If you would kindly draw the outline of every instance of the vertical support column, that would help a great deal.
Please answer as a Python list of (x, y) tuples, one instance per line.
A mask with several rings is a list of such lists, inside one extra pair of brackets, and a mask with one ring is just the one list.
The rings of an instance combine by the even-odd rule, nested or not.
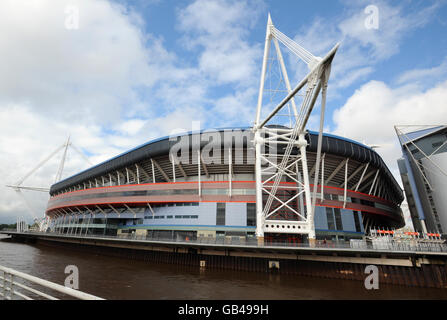
[(259, 123), (261, 112), (261, 108), (262, 104), (264, 87), (265, 77), (268, 59), (269, 50), (270, 50), (271, 28), (272, 23), (271, 20), (270, 14), (269, 13), (267, 26), (266, 30), (266, 34), (264, 52), (263, 61), (261, 74), (261, 78), (259, 92), (257, 106), (256, 120), (254, 125), (256, 129), (258, 129), (257, 127)]
[[(303, 181), (298, 167), (298, 163), (296, 163), (296, 167), (297, 179), (301, 184), (298, 183), (297, 185), (298, 189), (299, 194), (300, 192), (299, 199), (299, 210), (300, 214), (304, 216), (304, 211), (305, 213), (304, 206), (303, 194), (301, 193), (304, 189), (302, 186)], [(302, 218), (298, 216), (298, 219), (301, 221)]]
[(170, 154), (171, 165), (172, 163), (173, 179), (174, 184), (176, 181), (176, 176), (175, 167), (175, 163), (173, 158)]
[(152, 158), (151, 159), (152, 174), (153, 178), (153, 183), (156, 183), (155, 174), (154, 164)]
[(118, 171), (117, 172), (117, 179), (118, 185), (121, 185), (120, 180), (120, 175)]
[(376, 195), (377, 190), (379, 185), (379, 181), (381, 181), (380, 177), (379, 177), (376, 182), (376, 184), (372, 195)]
[(422, 230), (425, 235), (427, 232), (426, 224), (425, 223), (425, 219), (420, 219)]
[(320, 198), (322, 202), (324, 199), (324, 168), (325, 152), (322, 157), (322, 162), (321, 175), (321, 179)]
[(261, 147), (262, 139), (260, 135), (260, 130), (256, 130), (254, 137), (255, 151), (255, 163), (256, 197), (256, 236), (258, 239), (258, 244), (263, 244), (264, 240), (264, 233), (263, 229), (264, 221), (263, 211), (262, 192), (262, 174), (261, 169), (262, 171), (261, 164)]
[(73, 213), (75, 216), (75, 223), (73, 227), (71, 235), (73, 235), (73, 232), (75, 236), (77, 233), (77, 231), (79, 223), (79, 218), (80, 214), (78, 209), (77, 212), (73, 211)]
[(303, 176), (305, 193), (306, 207), (306, 215), (309, 231), (309, 235), (308, 235), (310, 243), (315, 240), (314, 212), (312, 202), (310, 187), (308, 170), (306, 150), (307, 145), (307, 141), (306, 141), (303, 133), (300, 133), (298, 142), (300, 147), (301, 158), (303, 170)]
[(112, 177), (110, 173), (109, 174), (109, 186), (112, 186)]
[(368, 194), (371, 195), (371, 191), (372, 192), (375, 185), (376, 180), (378, 176), (380, 169), (377, 169), (375, 176), (372, 183), (369, 191)]
[(63, 230), (60, 230), (60, 233), (63, 234), (63, 231), (65, 227), (66, 215), (67, 214), (63, 214), (63, 218), (62, 227), (61, 229)]
[(232, 149), (230, 145), (229, 152), (229, 196), (231, 199), (232, 195)]
[(201, 190), (201, 167), (200, 154), (200, 150), (201, 149), (197, 150), (198, 160), (198, 192), (200, 199), (202, 195)]
[(369, 163), (367, 163), (358, 182), (354, 191), (358, 191), (358, 189), (360, 185), (363, 180), (365, 174), (369, 166)]
[[(288, 93), (289, 94), (291, 93), (292, 89), (290, 85), (290, 84), (287, 72), (278, 42), (278, 40), (274, 37), (272, 38), (274, 43), (277, 55), (280, 65), (284, 80)], [(294, 113), (295, 121), (298, 119), (298, 114), (296, 106), (294, 97), (292, 97), (290, 101), (291, 101), (292, 107)]]
[(69, 218), (70, 216), (69, 220), (69, 224), (66, 234), (67, 232), (67, 236), (70, 232), (70, 231), (73, 227), (73, 216), (70, 211)]
[(349, 158), (347, 158), (345, 165), (345, 178), (344, 189), (344, 193), (343, 208), (347, 207), (346, 206), (347, 194), (347, 180), (348, 168)]
[(104, 211), (105, 224), (104, 225), (104, 231), (103, 235), (106, 235), (107, 225), (107, 215)]
[(71, 227), (70, 234), (71, 236), (73, 233), (73, 231), (75, 227), (76, 223), (76, 215), (70, 208), (71, 213), (73, 216), (73, 222)]
[[(315, 168), (315, 173), (312, 202), (311, 204), (311, 215), (307, 217), (309, 227), (313, 228), (309, 234), (309, 241), (310, 245), (314, 245), (316, 241), (315, 234), (314, 218), (314, 214), (316, 203), (316, 197), (319, 169), (322, 144), (323, 128), (324, 124), (326, 100), (327, 84), (329, 76), (330, 70), (329, 68), (325, 68), (323, 71), (318, 88), (321, 86), (322, 94), (321, 102), (320, 123), (318, 139), (317, 148), (317, 154)], [(319, 89), (317, 89), (317, 95), (315, 95), (315, 99), (316, 99)], [(304, 151), (305, 154), (305, 148)]]
[(136, 169), (137, 183), (138, 184), (140, 184), (139, 172), (139, 168), (137, 164), (135, 164)]
[(127, 184), (130, 184), (129, 173), (129, 171), (127, 167), (126, 168), (125, 167), (126, 171)]

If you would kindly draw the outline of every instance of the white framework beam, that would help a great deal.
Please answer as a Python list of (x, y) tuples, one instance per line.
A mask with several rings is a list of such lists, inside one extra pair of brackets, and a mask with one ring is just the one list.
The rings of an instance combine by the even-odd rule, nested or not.
[[(316, 57), (275, 28), (269, 14), (268, 18), (258, 99), (254, 127), (256, 194), (256, 236), (262, 239), (265, 231), (270, 232), (278, 226), (290, 223), (286, 229), (288, 233), (297, 233), (308, 234), (309, 239), (315, 239), (314, 215), (316, 202), (316, 193), (321, 159), (324, 170), (324, 161), (321, 157), (322, 138), (327, 87), (331, 67), (331, 63), (338, 48), (338, 44), (323, 58)], [(263, 102), (264, 86), (270, 48), (272, 39), (273, 41), (283, 78), (288, 94), (265, 118), (261, 120)], [(320, 119), (320, 129), (318, 137), (317, 156), (315, 164), (314, 189), (312, 194), (310, 188), (307, 160), (307, 142), (305, 138), (306, 125), (320, 92), (322, 93)], [(278, 41), (308, 65), (310, 72), (292, 90)], [(293, 110), (292, 127), (288, 128), (275, 129), (267, 126), (270, 120), (290, 102)], [(280, 214), (279, 209), (284, 209), (288, 213), (295, 214), (300, 220), (300, 225), (296, 226), (296, 221), (281, 220), (274, 223), (276, 213)], [(285, 144), (285, 149), (283, 153), (263, 154), (263, 148)], [(303, 100), (299, 112), (295, 103), (294, 97), (303, 87), (306, 87)], [(292, 201), (298, 201), (304, 195), (306, 203), (306, 213), (296, 209), (299, 205), (290, 206)], [(286, 177), (297, 184), (293, 187), (282, 183)], [(291, 151), (297, 150), (298, 156)], [(268, 198), (264, 206), (264, 197)], [(303, 172), (298, 172), (300, 167)], [(324, 183), (324, 175), (321, 182)], [(298, 177), (302, 176), (302, 181)]]

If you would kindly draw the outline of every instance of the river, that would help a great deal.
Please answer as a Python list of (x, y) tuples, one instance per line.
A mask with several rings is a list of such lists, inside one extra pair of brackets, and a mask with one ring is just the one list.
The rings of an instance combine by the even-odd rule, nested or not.
[(447, 289), (418, 288), (388, 285), (379, 285), (379, 290), (366, 290), (362, 281), (316, 278), (291, 275), (214, 270), (201, 270), (197, 268), (174, 265), (152, 263), (100, 255), (81, 251), (74, 251), (64, 247), (39, 244), (27, 244), (5, 241), (5, 236), (0, 235), (0, 265), (8, 267), (63, 285), (67, 275), (64, 272), (66, 265), (76, 265), (79, 271), (79, 290), (107, 299), (199, 299), (235, 300), (244, 299), (252, 300), (265, 299), (269, 300), (310, 299), (447, 299)]

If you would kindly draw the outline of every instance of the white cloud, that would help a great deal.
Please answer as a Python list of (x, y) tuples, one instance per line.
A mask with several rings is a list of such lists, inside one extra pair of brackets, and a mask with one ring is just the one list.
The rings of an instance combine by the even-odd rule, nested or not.
[[(46, 0), (36, 1), (31, 5), (26, 1), (7, 0), (0, 3), (0, 29), (5, 36), (0, 39), (0, 46), (2, 53), (0, 64), (2, 75), (0, 79), (0, 101), (11, 101), (25, 103), (34, 110), (59, 119), (77, 122), (89, 120), (116, 121), (123, 113), (123, 102), (134, 96), (133, 87), (140, 85), (152, 85), (158, 78), (159, 72), (154, 72), (151, 58), (157, 54), (163, 57), (157, 50), (156, 40), (153, 48), (146, 50), (143, 37), (136, 20), (122, 6), (112, 5), (106, 1), (64, 0), (55, 2)], [(63, 10), (69, 5), (79, 7), (79, 29), (71, 30), (65, 28), (65, 21), (67, 15)]]
[[(258, 60), (263, 51), (258, 44), (248, 43), (247, 36), (263, 7), (263, 2), (196, 1), (178, 10), (179, 28), (184, 37), (183, 43), (199, 57), (196, 62), (185, 63), (174, 53), (166, 49), (162, 38), (145, 32), (145, 22), (128, 2), (100, 0), (43, 0), (30, 2), (22, 0), (5, 0), (0, 3), (0, 29), (3, 35), (0, 39), (0, 72), (0, 171), (5, 183), (14, 183), (47, 155), (64, 142), (69, 134), (76, 146), (87, 153), (91, 162), (98, 163), (149, 140), (165, 135), (178, 128), (190, 129), (192, 121), (200, 121), (203, 129), (220, 122), (215, 119), (216, 114), (207, 112), (217, 101), (228, 110), (243, 107), (236, 99), (244, 99), (245, 109), (250, 108), (252, 80), (257, 87)], [(29, 217), (26, 207), (11, 189), (0, 187), (0, 219), (20, 215)], [(26, 185), (48, 186), (53, 182), (60, 158), (60, 154), (26, 180)], [(69, 152), (64, 178), (87, 167), (82, 158), (75, 153)], [(79, 28), (71, 31), (65, 28), (66, 5), (79, 7)], [(39, 214), (43, 214), (48, 195), (26, 192), (27, 198)], [(209, 90), (229, 83), (239, 89), (235, 93), (211, 95)], [(221, 124), (236, 121), (234, 112), (220, 112)]]
[[(372, 145), (380, 145), (376, 150), (383, 159), (398, 183), (402, 186), (400, 175), (397, 165), (397, 159), (401, 158), (402, 152), (394, 129), (394, 125), (416, 125), (447, 124), (447, 109), (445, 105), (447, 98), (447, 79), (428, 89), (424, 89), (413, 83), (407, 83), (399, 87), (393, 88), (382, 82), (372, 80), (361, 87), (349, 98), (343, 106), (335, 111), (333, 117), (335, 128), (334, 133), (343, 136)], [(412, 226), (407, 209), (403, 211), (407, 226)], [(414, 74), (410, 70), (407, 74)]]
[(447, 76), (447, 58), (445, 58), (440, 65), (435, 67), (429, 68), (424, 68), (411, 70), (404, 73), (398, 77), (397, 82), (398, 84), (402, 84), (412, 82), (416, 82), (417, 84), (421, 84), (425, 83), (434, 79), (437, 80), (440, 78)]
[[(66, 140), (69, 133), (76, 145), (88, 153), (92, 162), (104, 161), (136, 143), (129, 138), (127, 147), (107, 137), (105, 128), (117, 126), (125, 118), (135, 113), (134, 106), (141, 109), (145, 101), (140, 101), (139, 92), (134, 88), (143, 87), (149, 88), (164, 76), (162, 67), (171, 67), (176, 57), (164, 50), (160, 39), (141, 33), (142, 20), (124, 7), (104, 0), (86, 0), (34, 1), (5, 0), (0, 3), (0, 29), (4, 35), (0, 40), (0, 68), (2, 75), (0, 79), (0, 171), (4, 183), (15, 183)], [(0, 218), (10, 217), (18, 215), (29, 217), (28, 209), (14, 191), (1, 186), (0, 201)], [(23, 185), (48, 187), (54, 180), (61, 156), (61, 152), (27, 179)], [(72, 151), (68, 155), (64, 178), (88, 167), (80, 156)], [(66, 14), (64, 9), (69, 5), (77, 6), (79, 10), (79, 29), (69, 30), (65, 27)], [(40, 215), (44, 212), (48, 195), (24, 191), (26, 198)], [(122, 127), (121, 135), (135, 134), (142, 125), (136, 122), (131, 122)]]
[(254, 23), (258, 18), (264, 5), (261, 1), (254, 2), (246, 1), (227, 1), (219, 0), (213, 1), (197, 0), (179, 12), (179, 29), (188, 33), (183, 41), (192, 49), (198, 47), (204, 49), (199, 56), (199, 67), (208, 77), (222, 83), (250, 83), (258, 72), (258, 66), (257, 62), (262, 53), (262, 49), (259, 44), (251, 45), (246, 39)]
[(397, 167), (396, 160), (401, 157), (401, 152), (396, 134), (394, 130), (394, 125), (413, 125), (443, 124), (447, 123), (447, 109), (445, 105), (447, 98), (447, 80), (428, 90), (414, 90), (413, 86), (404, 86), (393, 88), (382, 82), (376, 81), (369, 81), (354, 93), (343, 106), (334, 112), (333, 118), (335, 126), (334, 133), (345, 136), (358, 141), (364, 141), (368, 144), (382, 145), (383, 147), (376, 149), (393, 173), (399, 184), (401, 180)]
[(350, 11), (352, 15), (339, 23), (338, 27), (342, 34), (344, 39), (355, 41), (359, 45), (368, 49), (368, 58), (374, 60), (383, 60), (399, 52), (399, 46), (403, 38), (413, 29), (423, 26), (429, 22), (434, 12), (440, 6), (437, 3), (406, 15), (404, 6), (395, 6), (391, 5), (386, 1), (375, 1), (374, 5), (378, 11), (378, 29), (370, 28), (365, 28), (365, 20), (371, 13), (365, 13), (364, 9), (371, 3), (365, 2), (355, 3)]
[(145, 120), (141, 119), (132, 119), (124, 122), (119, 125), (117, 129), (120, 133), (122, 133), (126, 135), (133, 135), (139, 132), (143, 127), (146, 122)]
[[(367, 29), (364, 22), (368, 16), (363, 10), (372, 3), (369, 1), (347, 2), (344, 12), (339, 18), (327, 20), (317, 17), (309, 27), (303, 27), (293, 40), (301, 44), (315, 55), (323, 56), (334, 46), (337, 41), (341, 41), (341, 45), (334, 60), (331, 75), (329, 95), (337, 96), (336, 90), (345, 88), (360, 80), (364, 80), (375, 71), (376, 64), (398, 53), (402, 42), (406, 36), (414, 30), (427, 24), (433, 16), (436, 10), (440, 5), (436, 3), (420, 10), (416, 10), (412, 13), (407, 13), (405, 6), (385, 1), (374, 1), (374, 5), (378, 8), (379, 16), (379, 29)], [(300, 69), (296, 71), (296, 76), (303, 73)]]

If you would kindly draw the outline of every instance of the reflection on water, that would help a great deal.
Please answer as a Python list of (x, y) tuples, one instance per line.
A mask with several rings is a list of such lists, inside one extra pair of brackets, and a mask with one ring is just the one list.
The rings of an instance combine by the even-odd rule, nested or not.
[(0, 264), (63, 285), (66, 276), (64, 272), (66, 265), (75, 265), (79, 268), (80, 290), (95, 295), (108, 299), (267, 299), (271, 300), (300, 299), (447, 299), (447, 289), (417, 288), (387, 285), (382, 285), (379, 290), (366, 290), (362, 281), (350, 281), (335, 279), (325, 279), (300, 276), (218, 270), (202, 270), (198, 268), (129, 260), (83, 252), (61, 247), (42, 245), (34, 245), (0, 241)]

